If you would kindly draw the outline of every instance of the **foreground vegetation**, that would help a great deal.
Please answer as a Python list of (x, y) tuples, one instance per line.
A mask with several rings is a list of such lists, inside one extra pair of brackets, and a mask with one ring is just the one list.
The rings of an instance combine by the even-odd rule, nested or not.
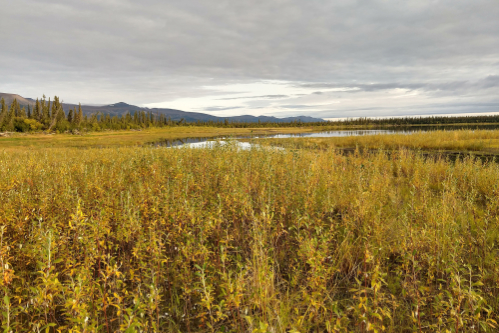
[(5, 332), (59, 331), (84, 332), (347, 332), (419, 332), (472, 332), (497, 331), (499, 270), (499, 165), (467, 159), (451, 162), (444, 159), (426, 159), (419, 153), (397, 148), (388, 155), (382, 151), (357, 153), (346, 156), (331, 148), (275, 151), (261, 150), (240, 151), (230, 147), (209, 150), (136, 148), (99, 149), (43, 149), (0, 153), (0, 204), (1, 326)]

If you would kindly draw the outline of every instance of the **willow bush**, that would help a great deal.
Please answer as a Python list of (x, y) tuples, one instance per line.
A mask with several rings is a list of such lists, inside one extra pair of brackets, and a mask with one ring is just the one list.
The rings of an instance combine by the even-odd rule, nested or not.
[(397, 150), (388, 155), (381, 151), (344, 156), (334, 150), (274, 151), (259, 149), (244, 151), (226, 147), (213, 149), (116, 148), (110, 149), (53, 149), (0, 153), (0, 195), (1, 325), (5, 332), (348, 332), (462, 332), (497, 331), (499, 267), (499, 166), (468, 159), (451, 162), (444, 159), (427, 159), (415, 152)]

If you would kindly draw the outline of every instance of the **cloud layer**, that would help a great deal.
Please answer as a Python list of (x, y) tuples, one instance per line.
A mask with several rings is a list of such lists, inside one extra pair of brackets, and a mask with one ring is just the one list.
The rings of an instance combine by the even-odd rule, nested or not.
[(0, 91), (18, 93), (27, 97), (58, 94), (69, 102), (96, 103), (126, 102), (141, 105), (173, 107), (222, 115), (257, 114), (283, 116), (300, 114), (325, 117), (342, 117), (471, 112), (499, 112), (499, 3), (485, 0), (400, 1), (390, 0), (365, 1), (279, 0), (202, 1), (198, 0), (140, 1), (116, 0), (104, 1), (48, 1), (18, 0), (3, 3), (0, 24), (3, 44), (0, 53)]

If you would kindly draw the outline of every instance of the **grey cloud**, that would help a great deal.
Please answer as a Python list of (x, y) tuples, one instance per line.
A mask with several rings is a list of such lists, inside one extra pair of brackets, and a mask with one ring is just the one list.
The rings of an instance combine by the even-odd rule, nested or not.
[(243, 107), (209, 107), (202, 110), (209, 111), (224, 111), (228, 110), (239, 109)]
[(317, 105), (308, 105), (299, 104), (295, 105), (282, 105), (278, 106), (281, 108), (288, 109), (298, 109), (302, 110), (313, 109), (322, 109), (329, 106), (338, 106), (335, 104)]
[[(347, 92), (351, 93), (360, 92), (371, 92), (384, 90), (399, 89), (403, 89), (414, 90), (424, 88), (428, 86), (428, 84), (419, 84), (417, 83), (413, 84), (407, 83), (403, 84), (399, 83), (386, 83), (364, 84), (352, 84), (330, 83), (308, 83), (299, 85), (300, 87), (307, 88), (335, 89), (345, 89), (339, 91), (343, 92)], [(317, 95), (317, 92), (312, 93)], [(320, 92), (321, 95), (325, 92)]]
[[(354, 1), (284, 0), (262, 1), (145, 0), (140, 2), (129, 0), (96, 1), (56, 0), (17, 0), (3, 2), (0, 24), (3, 45), (0, 55), (1, 91), (9, 91), (32, 97), (57, 94), (69, 101), (107, 103), (122, 100), (135, 104), (159, 102), (190, 96), (205, 96), (208, 92), (202, 88), (214, 84), (246, 83), (264, 80), (283, 80), (308, 84), (310, 88), (318, 89), (351, 86), (361, 91), (374, 92), (397, 88), (452, 95), (469, 94), (477, 91), (492, 100), (496, 94), (499, 57), (499, 5), (498, 1), (482, 0), (399, 1), (393, 0)], [(315, 82), (326, 82), (314, 86)]]
[(226, 98), (222, 98), (218, 100), (229, 100), (248, 99), (280, 99), (290, 97), (287, 95), (265, 95), (261, 96), (254, 96), (242, 97)]
[[(8, 54), (55, 65), (73, 68), (85, 65), (89, 69), (104, 68), (111, 72), (128, 71), (155, 71), (199, 75), (215, 74), (232, 77), (249, 77), (298, 80), (308, 80), (314, 77), (326, 76), (347, 70), (349, 75), (377, 65), (381, 71), (388, 69), (392, 72), (401, 66), (405, 68), (417, 64), (433, 64), (438, 68), (459, 65), (476, 56), (475, 63), (481, 63), (484, 56), (497, 54), (493, 42), (498, 40), (499, 25), (494, 23), (499, 15), (499, 8), (488, 1), (447, 0), (432, 4), (413, 0), (402, 3), (394, 1), (373, 1), (367, 4), (356, 1), (345, 3), (317, 1), (279, 0), (267, 2), (246, 0), (235, 2), (225, 0), (212, 2), (190, 0), (154, 1), (150, 0), (139, 3), (125, 0), (104, 2), (67, 0), (63, 1), (49, 1), (19, 0), (3, 4), (2, 31), (8, 31), (4, 45), (10, 45)], [(16, 24), (21, 19), (25, 24)]]
[[(419, 90), (424, 89), (426, 90), (429, 86), (428, 84), (418, 83), (386, 83), (364, 84), (355, 84), (327, 83), (307, 83), (298, 85), (298, 87), (307, 88), (322, 89), (326, 89), (326, 91), (316, 92), (310, 94), (314, 95), (335, 94), (344, 93), (353, 94), (351, 93), (372, 92), (377, 92), (396, 89), (413, 90)], [(331, 89), (331, 91), (327, 91), (327, 89)]]
[[(330, 108), (322, 109), (315, 109), (305, 113), (308, 116), (323, 118), (345, 118), (368, 117), (384, 117), (407, 116), (444, 115), (466, 113), (499, 113), (499, 103), (487, 103), (463, 104), (456, 103), (452, 104), (430, 104), (423, 106), (414, 106), (406, 108), (402, 114), (400, 108), (388, 107), (390, 106), (376, 107), (356, 108), (348, 110)], [(300, 108), (293, 111), (274, 112), (267, 115), (277, 116), (275, 117), (294, 116), (304, 115)]]
[(288, 109), (308, 109), (314, 106), (306, 105), (280, 105), (281, 108)]
[[(307, 83), (299, 85), (299, 87), (308, 88), (335, 89), (345, 89), (340, 92), (354, 93), (363, 92), (372, 92), (396, 89), (412, 90), (435, 91), (452, 91), (459, 92), (473, 90), (482, 90), (494, 88), (499, 88), (499, 75), (491, 75), (476, 81), (459, 81), (435, 83), (385, 83), (363, 84), (352, 84), (330, 83)], [(325, 92), (319, 92), (319, 94), (323, 94)], [(314, 92), (313, 94), (318, 94), (318, 92)]]
[(484, 88), (494, 88), (499, 87), (499, 75), (493, 75), (489, 76), (478, 83), (480, 85)]

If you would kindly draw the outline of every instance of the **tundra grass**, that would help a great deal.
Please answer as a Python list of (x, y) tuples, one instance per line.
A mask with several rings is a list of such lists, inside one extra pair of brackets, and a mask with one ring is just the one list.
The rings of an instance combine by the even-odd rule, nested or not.
[(498, 330), (499, 302), (499, 164), (485, 164), (469, 158), (450, 163), (444, 159), (426, 159), (416, 153), (402, 149), (387, 155), (382, 152), (342, 155), (334, 150), (271, 151), (254, 149), (246, 152), (226, 147), (214, 149), (114, 148), (100, 149), (46, 149), (0, 153), (0, 301), (2, 330), (6, 332), (280, 332), (492, 332)]
[(454, 151), (466, 151), (499, 152), (499, 131), (495, 130), (466, 130), (444, 131), (440, 131), (419, 132), (404, 134), (382, 134), (344, 137), (314, 138), (309, 138), (305, 139), (301, 138), (275, 139), (263, 139), (258, 142), (262, 144), (278, 146), (295, 149), (322, 149), (345, 148), (354, 148), (358, 147), (368, 149), (377, 149), (381, 147), (388, 149), (398, 149), (402, 148), (427, 150)]
[(11, 137), (0, 137), (0, 149), (5, 149), (9, 150), (22, 149), (59, 148), (92, 148), (130, 146), (140, 146), (148, 143), (166, 140), (200, 137), (209, 137), (239, 135), (258, 135), (280, 133), (296, 133), (309, 132), (315, 129), (311, 127), (305, 128), (224, 128), (204, 127), (192, 126), (194, 127), (183, 126), (181, 127), (152, 128), (139, 131), (133, 130), (93, 132), (80, 135), (66, 134), (45, 134), (41, 133), (35, 134), (10, 133)]

